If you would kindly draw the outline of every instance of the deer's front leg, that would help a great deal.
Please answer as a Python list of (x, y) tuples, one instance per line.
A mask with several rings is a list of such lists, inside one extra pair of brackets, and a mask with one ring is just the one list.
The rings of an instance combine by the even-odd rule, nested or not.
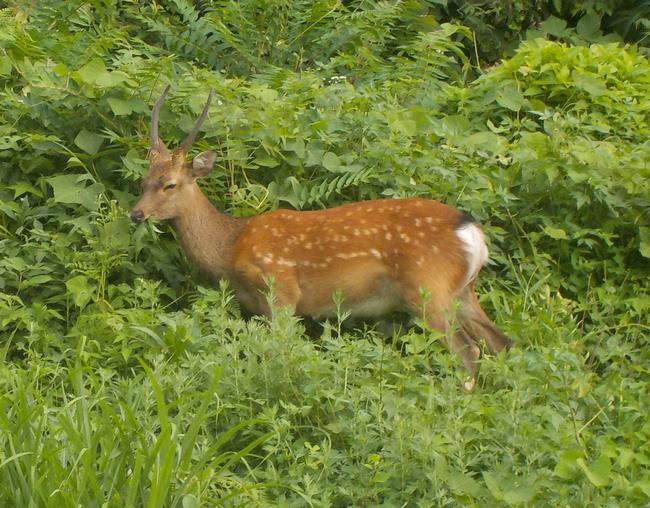
[(264, 270), (256, 265), (252, 264), (239, 268), (240, 279), (237, 285), (237, 295), (244, 306), (253, 312), (271, 317), (273, 306), (282, 307), (288, 307), (294, 312), (301, 296), (297, 276), (293, 270)]

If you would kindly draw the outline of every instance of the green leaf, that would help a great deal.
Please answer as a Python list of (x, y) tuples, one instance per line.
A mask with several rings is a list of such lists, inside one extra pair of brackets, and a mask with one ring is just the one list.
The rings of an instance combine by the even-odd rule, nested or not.
[(291, 140), (287, 140), (285, 144), (285, 149), (289, 151), (293, 151), (298, 157), (303, 158), (305, 157), (305, 144), (303, 139), (298, 138)]
[(0, 55), (0, 76), (7, 76), (11, 74), (13, 66), (12, 65), (11, 59), (6, 55)]
[(448, 138), (456, 136), (462, 136), (467, 133), (471, 126), (468, 117), (461, 115), (449, 115), (440, 120), (433, 121), (434, 132), (439, 136)]
[(572, 71), (572, 77), (574, 80), (576, 86), (581, 89), (594, 96), (602, 96), (607, 92), (607, 88), (603, 82), (603, 81), (589, 75), (580, 74), (576, 71)]
[(106, 99), (111, 109), (116, 116), (122, 116), (127, 115), (133, 112), (133, 109), (130, 101), (125, 100), (111, 97), (111, 98)]
[(611, 467), (610, 459), (606, 455), (602, 455), (589, 467), (582, 458), (577, 459), (577, 463), (584, 472), (591, 483), (597, 487), (604, 487), (608, 485), (610, 481)]
[(407, 136), (413, 136), (417, 131), (417, 126), (414, 120), (406, 118), (399, 117), (394, 119), (390, 123), (390, 127), (392, 131), (400, 133)]
[(450, 471), (446, 479), (446, 481), (453, 492), (464, 495), (477, 496), (481, 489), (480, 484), (472, 477), (459, 471)]
[(46, 283), (54, 279), (51, 275), (44, 274), (40, 274), (26, 278), (21, 286), (22, 289), (35, 286), (39, 286)]
[(560, 228), (556, 228), (551, 226), (545, 226), (543, 229), (544, 233), (548, 236), (555, 239), (567, 239), (567, 235), (566, 231)]
[(182, 508), (198, 508), (202, 505), (201, 504), (197, 497), (191, 494), (185, 494), (182, 498)]
[(592, 11), (585, 14), (578, 22), (576, 26), (576, 32), (580, 37), (589, 41), (594, 41), (603, 34), (600, 29), (601, 21), (601, 17), (595, 12)]
[(66, 76), (69, 74), (70, 70), (65, 64), (60, 62), (55, 65), (52, 69), (57, 75), (62, 76)]
[(131, 244), (130, 223), (127, 217), (122, 217), (111, 221), (107, 222), (100, 227), (99, 232), (101, 242), (107, 249), (111, 249), (119, 251), (126, 249)]
[(650, 258), (650, 228), (646, 227), (640, 227), (639, 234), (641, 239), (639, 249), (640, 254), (646, 258)]
[(458, 144), (460, 146), (468, 148), (471, 153), (476, 151), (485, 152), (493, 154), (502, 153), (506, 145), (506, 143), (502, 137), (490, 131), (474, 132), (468, 136), (458, 137), (454, 139)]
[(634, 482), (634, 486), (641, 490), (649, 499), (650, 497), (650, 480), (642, 480), (640, 481)]
[(578, 471), (577, 460), (578, 459), (583, 457), (583, 453), (581, 449), (569, 449), (562, 453), (554, 469), (554, 474), (557, 476), (566, 480), (570, 480), (574, 478)]
[(77, 74), (85, 84), (97, 85), (100, 82), (104, 82), (110, 79), (110, 75), (102, 59), (98, 58), (94, 58), (81, 67), (77, 72)]
[(12, 257), (14, 256), (3, 259), (5, 264), (14, 270), (18, 272), (22, 272), (28, 269), (28, 264), (24, 261), (22, 257)]
[(540, 27), (542, 31), (551, 35), (561, 38), (567, 36), (567, 22), (552, 15), (543, 22), (542, 22)]
[(20, 181), (15, 184), (8, 187), (14, 191), (14, 199), (26, 193), (29, 193), (39, 197), (43, 196), (41, 190), (35, 187), (31, 183), (24, 181)]
[(82, 129), (77, 135), (74, 140), (75, 145), (82, 149), (85, 152), (91, 155), (93, 155), (97, 153), (103, 142), (103, 138), (99, 135), (95, 133), (86, 130), (82, 128)]
[(258, 98), (263, 102), (268, 103), (272, 103), (276, 101), (278, 97), (278, 93), (276, 89), (270, 88), (265, 84), (258, 86), (252, 85), (250, 89), (250, 94)]
[(72, 295), (75, 305), (81, 308), (85, 307), (90, 300), (95, 288), (89, 283), (88, 277), (82, 275), (78, 275), (66, 281), (66, 287), (69, 293)]
[(518, 487), (509, 489), (503, 496), (503, 500), (507, 503), (511, 505), (515, 505), (526, 504), (530, 502), (535, 496), (536, 492), (533, 488), (528, 486)]
[(331, 152), (326, 152), (323, 156), (322, 163), (323, 167), (332, 172), (336, 172), (340, 170), (341, 166), (340, 158), (335, 153)]
[(256, 157), (253, 162), (257, 165), (272, 168), (276, 167), (280, 164), (276, 159), (266, 154), (263, 154)]
[(499, 484), (499, 479), (494, 473), (485, 471), (482, 473), (484, 481), (490, 492), (495, 499), (500, 500), (503, 498), (503, 492)]
[(496, 100), (499, 105), (512, 111), (518, 112), (525, 106), (528, 104), (525, 98), (515, 86), (510, 86), (502, 90), (497, 95)]
[(59, 203), (72, 204), (82, 204), (87, 210), (92, 210), (96, 209), (98, 196), (104, 191), (104, 186), (96, 182), (86, 187), (86, 182), (89, 178), (88, 175), (76, 174), (66, 174), (64, 175), (59, 175), (48, 178), (47, 182), (52, 186), (54, 194), (54, 200)]

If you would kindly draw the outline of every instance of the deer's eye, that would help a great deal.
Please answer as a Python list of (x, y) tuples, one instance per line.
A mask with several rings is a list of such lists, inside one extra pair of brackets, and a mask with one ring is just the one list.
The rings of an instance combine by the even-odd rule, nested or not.
[(170, 190), (175, 188), (176, 187), (176, 183), (167, 183), (163, 188), (164, 191)]

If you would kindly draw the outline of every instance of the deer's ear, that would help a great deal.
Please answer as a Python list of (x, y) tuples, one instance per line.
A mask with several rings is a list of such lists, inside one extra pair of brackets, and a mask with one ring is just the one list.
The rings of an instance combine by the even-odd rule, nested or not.
[(202, 177), (208, 174), (212, 170), (216, 157), (216, 153), (213, 151), (204, 151), (199, 154), (193, 159), (191, 172), (194, 177)]

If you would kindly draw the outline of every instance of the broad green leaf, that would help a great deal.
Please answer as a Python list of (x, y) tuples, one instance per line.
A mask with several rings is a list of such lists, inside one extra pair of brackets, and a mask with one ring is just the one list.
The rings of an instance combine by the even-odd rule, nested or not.
[(413, 136), (417, 131), (417, 127), (416, 122), (412, 120), (407, 118), (400, 118), (398, 117), (390, 122), (390, 128), (394, 131), (403, 134), (407, 136)]
[(14, 190), (14, 199), (26, 193), (29, 193), (39, 197), (43, 196), (41, 190), (35, 187), (31, 183), (24, 181), (19, 181), (19, 182), (8, 187)]
[(567, 29), (566, 31), (567, 24), (564, 20), (551, 15), (543, 22), (542, 22), (540, 27), (542, 31), (557, 37), (563, 37), (567, 35)]
[(90, 300), (94, 291), (94, 286), (90, 284), (88, 278), (83, 275), (79, 275), (66, 280), (66, 288), (73, 298), (73, 302), (79, 307), (83, 309)]
[(274, 89), (266, 88), (261, 91), (260, 96), (260, 97), (264, 102), (271, 103), (277, 100), (278, 96), (278, 92)]
[(437, 454), (435, 458), (435, 464), (434, 468), (435, 474), (443, 480), (446, 481), (449, 475), (449, 468), (445, 457), (441, 454)]
[(191, 494), (185, 494), (182, 498), (182, 508), (198, 508), (201, 506), (201, 502), (197, 499), (197, 497)]
[(293, 151), (299, 158), (304, 158), (305, 154), (305, 144), (303, 139), (297, 138), (298, 139), (288, 140), (285, 144), (285, 149), (289, 151)]
[(341, 169), (341, 163), (339, 157), (335, 153), (331, 152), (327, 152), (323, 155), (322, 164), (328, 171), (336, 172)]
[(94, 183), (90, 185), (85, 185), (88, 179), (88, 175), (74, 174), (67, 174), (50, 177), (46, 181), (52, 186), (54, 194), (54, 200), (59, 203), (72, 204), (80, 204), (89, 210), (95, 210), (97, 205), (96, 201), (98, 196), (103, 192), (104, 188), (102, 184)]
[(558, 228), (550, 226), (545, 226), (543, 229), (544, 233), (552, 238), (557, 239), (567, 239), (567, 235), (566, 231), (560, 228)]
[(266, 154), (263, 154), (256, 157), (253, 162), (257, 165), (272, 168), (277, 167), (279, 164), (278, 160)]
[(603, 34), (600, 29), (601, 21), (601, 16), (592, 11), (581, 17), (576, 26), (576, 31), (579, 36), (589, 41), (593, 41)]
[(107, 99), (107, 101), (111, 109), (116, 116), (122, 116), (130, 114), (133, 110), (130, 102), (122, 99), (112, 97)]
[(501, 106), (515, 112), (520, 111), (523, 107), (527, 105), (527, 100), (515, 86), (508, 86), (497, 94), (496, 101)]
[(503, 152), (506, 145), (504, 138), (490, 131), (484, 131), (480, 132), (477, 132), (465, 137), (458, 137), (454, 140), (461, 146), (469, 148), (471, 152), (480, 151), (494, 154)]
[(578, 470), (577, 459), (584, 457), (582, 449), (569, 449), (562, 453), (554, 469), (554, 474), (557, 476), (566, 480), (570, 480), (574, 478)]
[(582, 458), (577, 459), (577, 463), (582, 469), (591, 483), (597, 487), (604, 487), (608, 485), (610, 481), (611, 467), (610, 459), (605, 455), (601, 455), (596, 461), (589, 466)]
[(77, 135), (74, 140), (75, 145), (82, 149), (85, 152), (91, 155), (93, 155), (97, 153), (103, 142), (103, 138), (99, 135), (82, 128), (80, 132)]
[(455, 136), (461, 136), (467, 134), (471, 126), (467, 117), (460, 115), (449, 115), (440, 120), (433, 121), (434, 132), (439, 136), (448, 138)]
[(13, 256), (4, 259), (4, 264), (17, 271), (18, 272), (22, 272), (27, 270), (28, 266), (22, 257), (17, 257)]
[(485, 471), (482, 473), (484, 481), (490, 492), (495, 499), (500, 500), (503, 498), (503, 492), (499, 484), (499, 478), (495, 474), (490, 472)]
[(639, 251), (645, 258), (650, 258), (650, 228), (646, 227), (640, 227), (639, 234), (641, 239), (640, 244)]
[(116, 71), (112, 72), (107, 69), (103, 60), (99, 58), (94, 58), (73, 74), (74, 79), (79, 80), (83, 83), (101, 88), (112, 88), (129, 79), (126, 74), (120, 71)]
[(566, 175), (575, 183), (580, 183), (589, 179), (591, 175), (589, 171), (579, 167), (578, 168), (574, 167), (568, 167), (566, 171)]
[(106, 223), (102, 225), (99, 231), (101, 241), (106, 247), (120, 251), (125, 249), (130, 245), (131, 241), (130, 226), (129, 221), (126, 217), (122, 217)]
[(650, 479), (646, 479), (648, 480), (643, 480), (635, 482), (634, 483), (633, 485), (638, 488), (649, 498), (650, 498)]
[(633, 463), (635, 455), (634, 451), (628, 448), (619, 448), (618, 451), (619, 456), (618, 461), (621, 467), (625, 468), (629, 466)]
[(451, 471), (448, 475), (446, 481), (451, 490), (459, 494), (474, 496), (478, 495), (481, 489), (480, 484), (472, 477), (459, 471)]
[(0, 76), (8, 76), (12, 71), (13, 65), (12, 67), (11, 59), (6, 55), (0, 55)]
[(40, 274), (26, 278), (21, 285), (22, 289), (35, 286), (39, 286), (43, 284), (47, 283), (53, 280), (53, 276), (45, 274)]
[(97, 86), (101, 88), (112, 88), (117, 86), (126, 81), (128, 78), (126, 74), (120, 71), (113, 71), (101, 76), (101, 78), (97, 79)]
[(511, 505), (520, 505), (529, 503), (535, 497), (536, 491), (530, 486), (526, 486), (522, 487), (511, 488), (506, 492), (504, 493), (503, 500), (507, 503)]
[(577, 71), (573, 71), (573, 78), (576, 85), (579, 88), (594, 96), (599, 96), (604, 95), (607, 91), (606, 87), (602, 80), (596, 79), (595, 77), (578, 73)]
[(37, 133), (33, 133), (27, 138), (30, 144), (36, 149), (46, 151), (50, 150), (57, 149), (57, 144), (63, 142), (60, 138), (52, 134), (48, 135), (44, 135)]
[(103, 60), (99, 58), (94, 58), (81, 67), (77, 72), (77, 74), (85, 84), (97, 85), (100, 82), (106, 81), (110, 79), (109, 71), (107, 69)]
[(324, 154), (324, 150), (318, 149), (311, 149), (307, 148), (307, 155), (304, 163), (307, 166), (317, 166), (322, 164)]
[(278, 92), (274, 89), (269, 87), (265, 84), (258, 86), (251, 86), (250, 93), (254, 96), (260, 99), (266, 103), (272, 103), (276, 101), (278, 97)]
[(57, 63), (52, 69), (57, 75), (62, 76), (66, 76), (69, 74), (70, 70), (64, 63)]
[(650, 258), (650, 242), (642, 242), (644, 241), (640, 242), (640, 246), (639, 251), (642, 255), (643, 256), (647, 258)]

